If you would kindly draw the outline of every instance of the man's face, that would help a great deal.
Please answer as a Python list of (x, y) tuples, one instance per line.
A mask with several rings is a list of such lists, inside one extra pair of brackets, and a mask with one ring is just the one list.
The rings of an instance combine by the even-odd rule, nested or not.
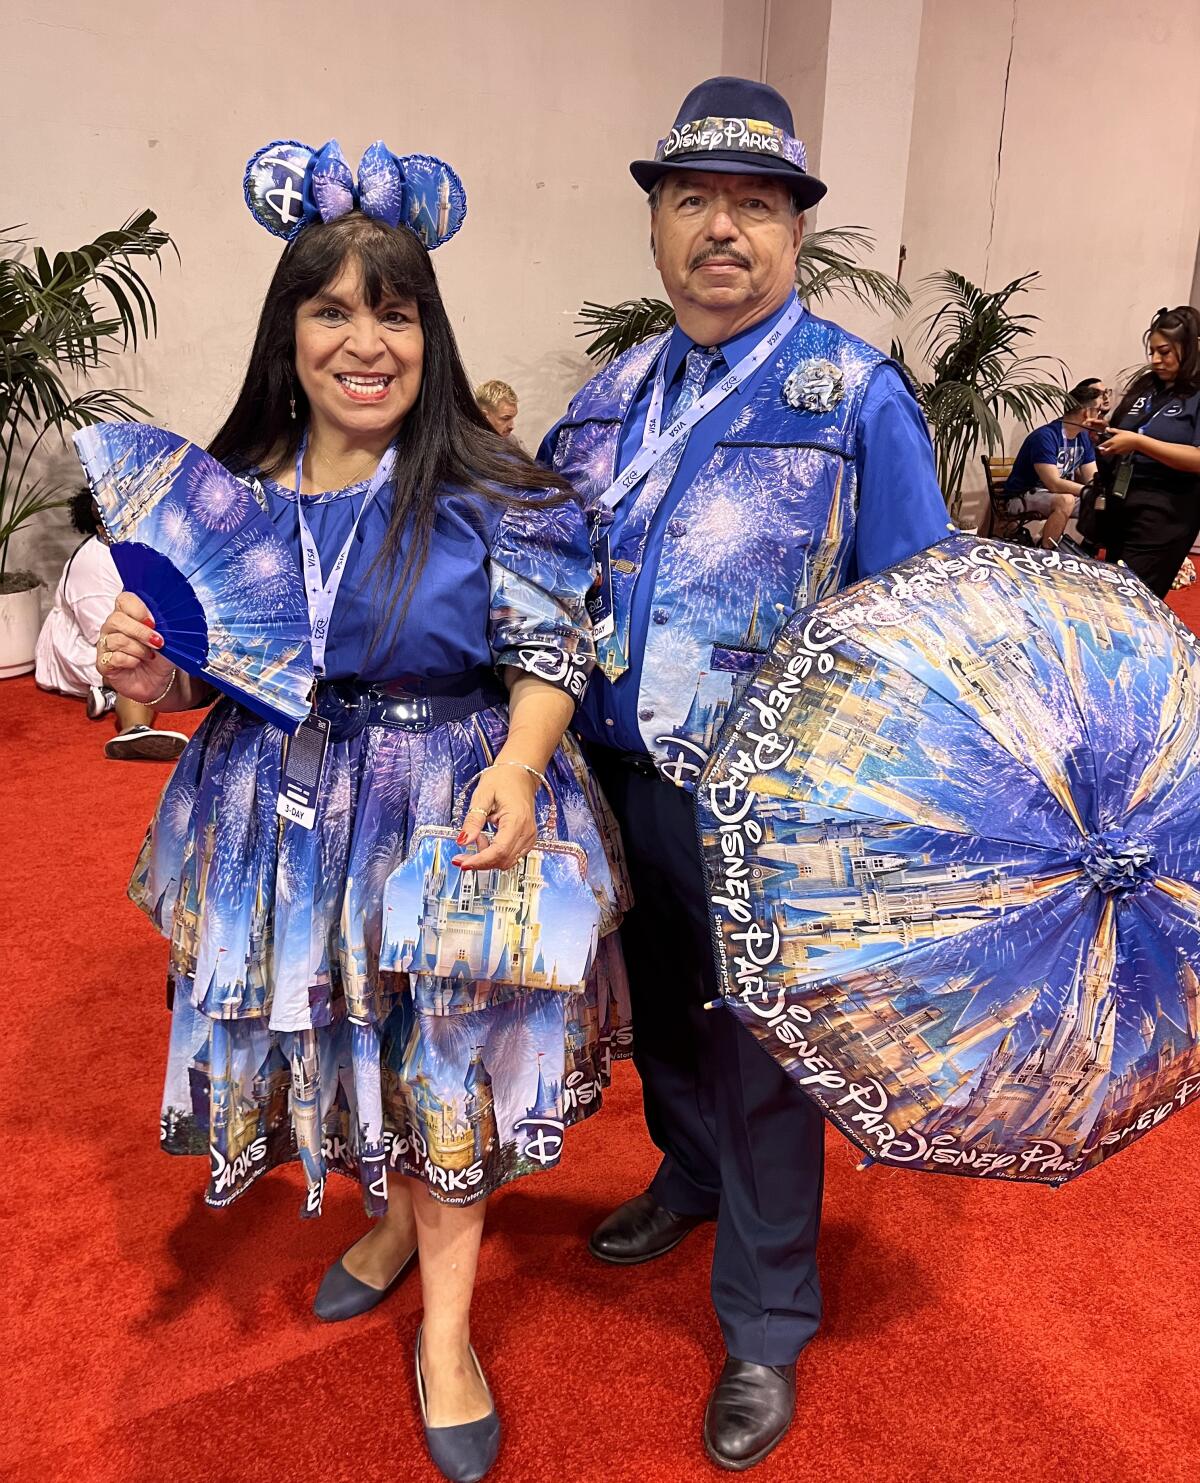
[(494, 407), (482, 407), (485, 417), (495, 432), (502, 437), (508, 437), (512, 434), (518, 410), (517, 404), (510, 401), (502, 401)]
[(651, 227), (655, 261), (672, 304), (679, 310), (681, 303), (753, 322), (755, 309), (783, 302), (794, 280), (795, 261), (803, 233), (803, 215), (793, 215), (788, 186), (771, 177), (678, 170), (664, 176), (658, 208), (652, 212)]

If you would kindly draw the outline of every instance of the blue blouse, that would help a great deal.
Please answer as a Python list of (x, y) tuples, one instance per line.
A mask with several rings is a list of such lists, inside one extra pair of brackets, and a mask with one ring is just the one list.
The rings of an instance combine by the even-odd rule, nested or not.
[[(390, 616), (386, 611), (395, 591), (396, 575), (370, 570), (384, 539), (392, 507), (393, 485), (385, 485), (367, 509), (357, 530), (336, 599), (325, 658), (326, 678), (375, 682), (452, 677), (488, 665), (519, 667), (580, 699), (596, 656), (584, 601), (592, 579), (592, 558), (582, 511), (573, 499), (547, 507), (544, 492), (507, 491), (518, 504), (505, 507), (472, 494), (452, 490), (439, 494), (428, 554), (407, 610), (401, 594)], [(335, 491), (300, 496), (325, 576), (329, 572), (366, 497), (366, 482)], [(271, 480), (259, 480), (272, 523), (300, 557), (296, 493)], [(402, 544), (398, 568), (402, 567), (408, 544)]]

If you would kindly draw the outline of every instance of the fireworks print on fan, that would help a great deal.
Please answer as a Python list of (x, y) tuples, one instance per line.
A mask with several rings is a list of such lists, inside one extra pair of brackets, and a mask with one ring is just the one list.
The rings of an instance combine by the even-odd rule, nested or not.
[(738, 704), (697, 792), (726, 1004), (871, 1158), (908, 1167), (1058, 1184), (1098, 1164), (1200, 1094), (1200, 764), (1200, 660), (1195, 641), (1130, 573), (1110, 566), (959, 536), (792, 619)]
[(297, 564), (248, 485), (234, 477), (201, 450), (166, 430), (113, 422), (77, 432), (75, 442), (113, 545), (113, 555), (125, 585), (146, 603), (164, 640), (162, 654), (189, 673), (200, 676), (291, 731), (307, 713), (312, 674), (308, 611)]

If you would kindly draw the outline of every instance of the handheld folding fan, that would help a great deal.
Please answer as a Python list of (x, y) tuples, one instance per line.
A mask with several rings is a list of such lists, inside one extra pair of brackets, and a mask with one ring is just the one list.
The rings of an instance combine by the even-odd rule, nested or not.
[(136, 423), (105, 423), (77, 431), (74, 440), (125, 587), (145, 602), (164, 641), (161, 653), (186, 672), (200, 677), (291, 733), (311, 710), (308, 699), (313, 681), (310, 620), (298, 563), (249, 487), (195, 445), (164, 429)]

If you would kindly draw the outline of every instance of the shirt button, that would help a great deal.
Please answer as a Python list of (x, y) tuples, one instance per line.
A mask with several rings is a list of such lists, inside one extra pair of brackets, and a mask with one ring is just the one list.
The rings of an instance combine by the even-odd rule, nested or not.
[(654, 718), (654, 709), (647, 707), (639, 708), (638, 715), (639, 721), (648, 722)]
[(615, 723), (614, 719), (610, 718), (605, 718), (605, 722), (606, 726), (610, 727), (614, 727)]
[(659, 608), (653, 611), (652, 616), (652, 620), (654, 624), (659, 626), (667, 624), (670, 616), (667, 610)]
[(681, 537), (686, 533), (687, 527), (684, 521), (677, 519), (671, 519), (666, 526), (668, 536), (675, 538)]

